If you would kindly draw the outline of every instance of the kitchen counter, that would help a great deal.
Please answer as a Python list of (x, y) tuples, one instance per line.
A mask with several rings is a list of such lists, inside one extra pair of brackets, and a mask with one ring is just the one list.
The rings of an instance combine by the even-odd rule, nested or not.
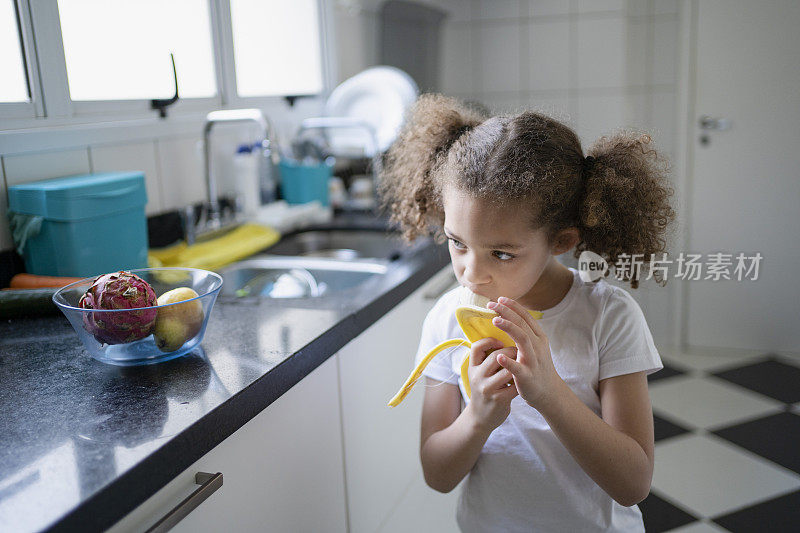
[[(386, 275), (369, 286), (369, 297), (344, 293), (317, 299), (232, 301), (217, 299), (201, 347), (179, 359), (144, 367), (116, 367), (91, 360), (64, 316), (0, 321), (0, 531), (101, 530), (112, 525), (254, 417), (450, 262), (446, 248), (425, 240), (395, 262)], [(353, 223), (338, 218), (332, 225)]]

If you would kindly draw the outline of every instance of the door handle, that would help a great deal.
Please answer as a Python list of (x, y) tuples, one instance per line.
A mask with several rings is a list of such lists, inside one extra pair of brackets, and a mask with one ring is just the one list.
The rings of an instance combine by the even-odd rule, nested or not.
[(202, 472), (197, 472), (195, 476), (195, 482), (199, 487), (164, 516), (150, 528), (145, 533), (165, 533), (171, 529), (223, 485), (223, 474), (220, 472), (213, 474)]
[(707, 130), (723, 131), (731, 129), (732, 124), (731, 120), (726, 118), (716, 118), (706, 115), (704, 115), (699, 118), (699, 125), (700, 129)]

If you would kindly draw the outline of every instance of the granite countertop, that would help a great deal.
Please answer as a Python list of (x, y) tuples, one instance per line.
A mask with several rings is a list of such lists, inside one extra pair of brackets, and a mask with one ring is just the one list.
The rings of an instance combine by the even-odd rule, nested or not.
[[(91, 360), (64, 316), (0, 321), (0, 531), (97, 530), (110, 527), (269, 405), (449, 263), (446, 247), (428, 241), (417, 244), (393, 264), (388, 273), (368, 284), (367, 292), (303, 300), (216, 301), (202, 345), (185, 357), (159, 364), (139, 367), (116, 367)], [(339, 219), (334, 224), (352, 225), (352, 221)]]

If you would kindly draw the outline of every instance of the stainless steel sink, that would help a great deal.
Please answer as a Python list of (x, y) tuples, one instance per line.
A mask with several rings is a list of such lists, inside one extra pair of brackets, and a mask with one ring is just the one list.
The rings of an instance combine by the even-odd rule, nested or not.
[(357, 287), (376, 276), (380, 276), (386, 273), (388, 269), (387, 262), (378, 260), (362, 261), (345, 261), (327, 258), (303, 257), (260, 256), (240, 262), (225, 269), (220, 272), (224, 280), (222, 295), (230, 297), (293, 298), (309, 298), (323, 296)]
[(310, 230), (296, 233), (286, 236), (277, 244), (268, 250), (268, 254), (275, 255), (313, 257), (326, 257), (344, 260), (350, 260), (366, 258), (377, 258), (391, 261), (399, 258), (412, 247), (404, 243), (399, 234), (382, 231), (358, 230)]
[(222, 296), (228, 298), (315, 298), (348, 291), (359, 291), (371, 280), (384, 275), (392, 268), (392, 263), (425, 243), (405, 244), (399, 234), (372, 230), (305, 230), (285, 236), (263, 254), (241, 261), (220, 271), (224, 280)]

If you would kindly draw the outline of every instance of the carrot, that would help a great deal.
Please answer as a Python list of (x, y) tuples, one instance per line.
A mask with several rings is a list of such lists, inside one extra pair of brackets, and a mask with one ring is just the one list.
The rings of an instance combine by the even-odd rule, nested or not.
[(60, 277), (36, 275), (24, 273), (14, 275), (10, 282), (10, 288), (15, 289), (55, 288), (59, 288), (80, 280), (84, 278), (70, 277)]

